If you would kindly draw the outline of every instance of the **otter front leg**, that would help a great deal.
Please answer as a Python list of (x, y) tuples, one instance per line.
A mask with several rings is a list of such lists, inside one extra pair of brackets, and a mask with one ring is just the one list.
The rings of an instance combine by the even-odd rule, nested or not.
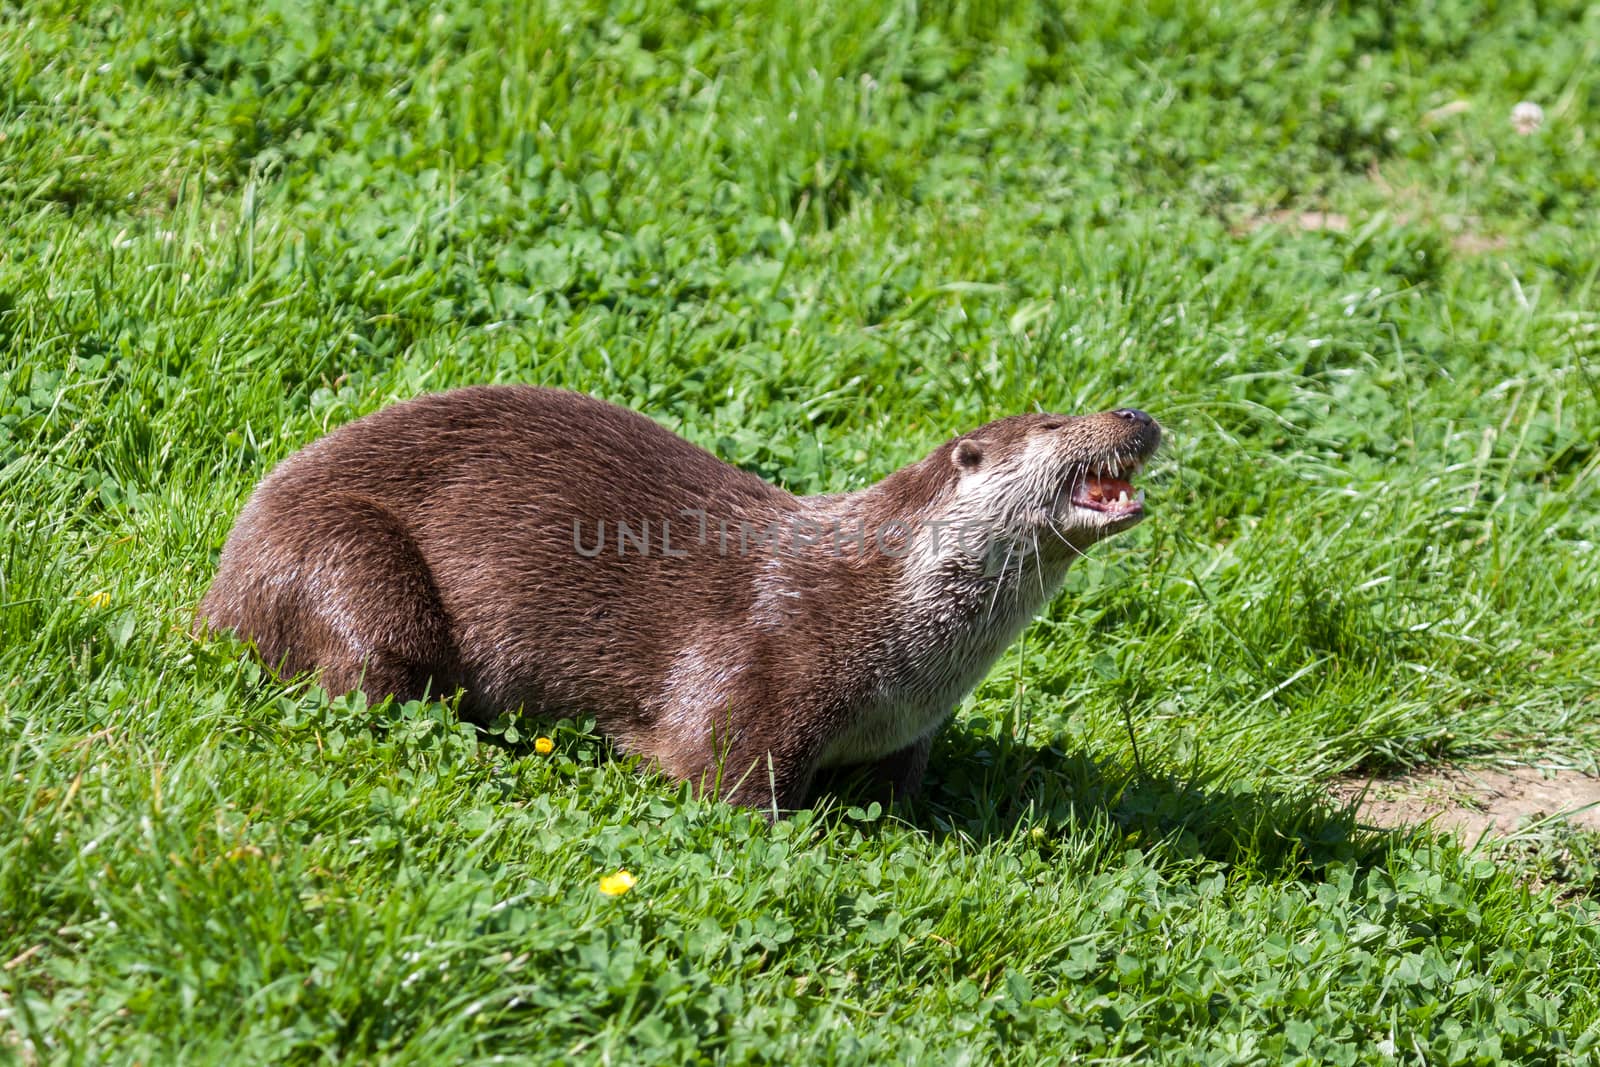
[(930, 758), (933, 736), (931, 732), (914, 743), (877, 761), (870, 766), (868, 780), (874, 789), (887, 793), (890, 800), (897, 802), (908, 801), (919, 793)]
[(852, 792), (864, 800), (875, 800), (885, 804), (907, 802), (918, 793), (929, 761), (933, 734), (931, 733), (912, 744), (872, 762), (833, 769), (820, 776), (818, 792)]

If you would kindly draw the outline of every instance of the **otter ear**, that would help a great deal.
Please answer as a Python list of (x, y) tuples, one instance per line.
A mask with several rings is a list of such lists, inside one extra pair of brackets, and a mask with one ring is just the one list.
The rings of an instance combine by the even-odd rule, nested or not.
[(983, 447), (977, 442), (970, 439), (963, 439), (957, 443), (953, 456), (956, 466), (960, 469), (968, 471), (977, 469), (983, 461)]

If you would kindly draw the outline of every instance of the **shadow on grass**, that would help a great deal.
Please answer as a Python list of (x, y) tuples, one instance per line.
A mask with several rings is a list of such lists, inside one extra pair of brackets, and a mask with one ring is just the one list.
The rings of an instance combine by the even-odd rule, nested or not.
[[(1313, 874), (1330, 863), (1365, 865), (1378, 861), (1387, 849), (1416, 837), (1415, 833), (1359, 828), (1351, 811), (1314, 786), (1291, 792), (1252, 783), (1182, 776), (1100, 758), (1055, 742), (1037, 743), (951, 726), (938, 738), (922, 793), (909, 803), (894, 805), (893, 820), (857, 818), (850, 813), (876, 799), (870, 787), (845, 775), (821, 783), (811, 806), (855, 823), (863, 833), (875, 833), (897, 821), (937, 837), (957, 835), (985, 846), (1029, 834), (1040, 847), (1049, 847), (1103, 824), (1113, 832), (1102, 836), (1107, 848), (1156, 850), (1169, 860), (1206, 860), (1283, 875)], [(616, 758), (615, 750), (586, 723), (571, 724), (563, 748), (587, 762)], [(479, 738), (515, 760), (533, 753), (534, 736), (530, 731), (509, 742), (500, 729), (480, 729)], [(669, 780), (650, 776), (669, 789)]]
[[(1052, 743), (1038, 744), (955, 729), (948, 731), (936, 746), (922, 795), (895, 810), (898, 820), (937, 836), (956, 834), (983, 845), (1027, 834), (1044, 847), (1102, 822), (1114, 831), (1106, 840), (1115, 849), (1155, 849), (1171, 860), (1207, 860), (1280, 874), (1312, 874), (1331, 863), (1368, 865), (1409, 835), (1358, 827), (1351, 812), (1314, 787), (1292, 792), (1249, 783), (1187, 778), (1099, 758)], [(862, 803), (860, 792), (846, 785), (832, 801), (845, 808)]]

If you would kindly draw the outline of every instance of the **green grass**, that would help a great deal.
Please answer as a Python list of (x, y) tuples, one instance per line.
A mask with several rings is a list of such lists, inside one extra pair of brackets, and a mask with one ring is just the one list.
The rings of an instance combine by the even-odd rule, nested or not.
[[(1583, 2), (1421, 5), (1113, 3), (443, 3), (278, 0), (96, 4), (0, 2), (0, 1055), (31, 1062), (1045, 1062), (1147, 1058), (1176, 1062), (1593, 1062), (1600, 1047), (1600, 904), (1589, 894), (1600, 841), (1560, 829), (1493, 852), (1442, 835), (1366, 829), (1325, 797), (1333, 777), (1502, 758), (1594, 768), (1600, 751), (1600, 142), (1600, 10)], [(1147, 407), (1170, 431), (1146, 523), (1074, 569), (1065, 592), (962, 709), (936, 748), (927, 797), (901, 816), (837, 805), (774, 825), (635, 772), (580, 724), (546, 725), (556, 752), (464, 727), (440, 704), (370, 708), (268, 680), (228, 641), (196, 642), (187, 629), (233, 515), (270, 465), (336, 424), (422, 391), (487, 380), (560, 384), (624, 402), (795, 492), (866, 485), (961, 429), (1016, 410)], [(1544, 126), (1519, 137), (1508, 116), (1523, 98), (1544, 106)], [(597, 880), (623, 866), (639, 878), (627, 896), (603, 897)]]

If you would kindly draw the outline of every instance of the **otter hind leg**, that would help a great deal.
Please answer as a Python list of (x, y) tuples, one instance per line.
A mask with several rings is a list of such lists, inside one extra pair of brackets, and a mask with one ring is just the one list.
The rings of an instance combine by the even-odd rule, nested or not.
[(271, 514), (244, 532), (244, 545), (228, 545), (216, 580), (199, 610), (208, 625), (232, 630), (254, 641), (263, 660), (285, 677), (320, 671), (320, 684), (332, 694), (361, 689), (373, 703), (390, 693), (400, 700), (416, 699), (455, 684), (455, 652), (448, 619), (432, 575), (416, 545), (397, 517), (377, 502), (355, 495), (335, 494)]

